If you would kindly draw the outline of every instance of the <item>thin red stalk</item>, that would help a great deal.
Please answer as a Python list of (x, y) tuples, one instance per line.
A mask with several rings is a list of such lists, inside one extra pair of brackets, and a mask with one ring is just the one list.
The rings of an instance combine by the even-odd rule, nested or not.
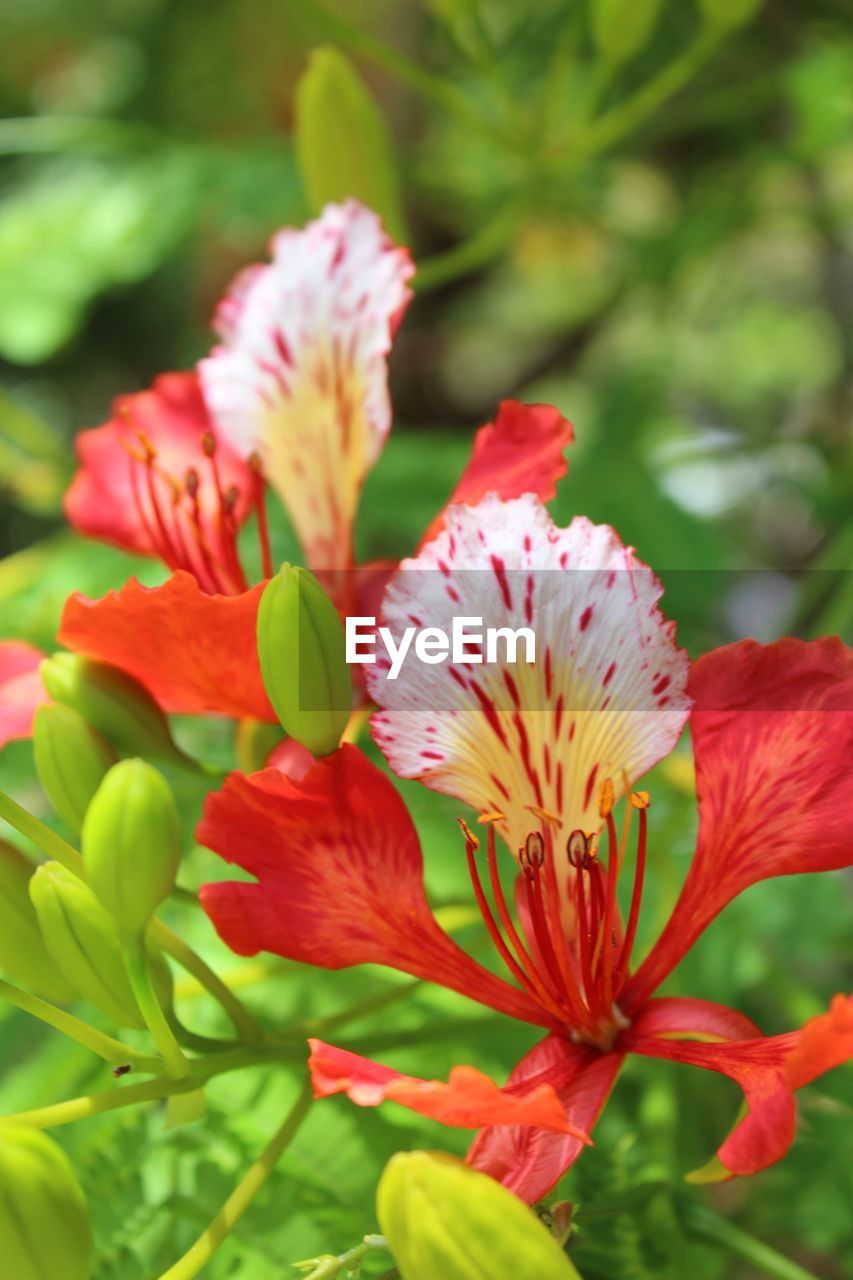
[(642, 807), (639, 811), (639, 831), (635, 875), (629, 915), (615, 976), (614, 985), (617, 994), (620, 989), (628, 968), (637, 930), (645, 874), (647, 843), (647, 822), (646, 809)]
[(540, 1003), (538, 994), (525, 973), (506, 944), (492, 913), (481, 884), (472, 845), (466, 841), (466, 853), (469, 871), (477, 903), (493, 943), (512, 974), (527, 993)]

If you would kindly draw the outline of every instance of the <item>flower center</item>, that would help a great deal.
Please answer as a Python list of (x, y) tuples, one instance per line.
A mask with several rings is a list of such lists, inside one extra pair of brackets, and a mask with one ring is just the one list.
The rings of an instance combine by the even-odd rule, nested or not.
[(124, 414), (134, 438), (122, 442), (128, 456), (133, 502), (152, 549), (172, 570), (182, 569), (192, 573), (204, 591), (213, 594), (237, 594), (247, 589), (247, 579), (239, 557), (237, 508), (247, 495), (249, 507), (255, 509), (264, 575), (271, 576), (272, 567), (265, 507), (265, 483), (258, 458), (253, 456), (249, 464), (251, 492), (245, 496), (236, 485), (224, 486), (217, 460), (217, 443), (212, 433), (206, 431), (200, 439), (205, 471), (188, 466), (181, 480), (167, 469), (147, 435), (134, 424), (128, 410)]
[[(565, 842), (565, 857), (558, 855), (559, 818), (539, 809), (544, 827), (531, 831), (519, 853), (521, 872), (516, 885), (517, 926), (505, 898), (498, 871), (495, 824), (504, 817), (498, 812), (482, 814), (479, 821), (487, 826), (487, 861), (493, 906), (488, 899), (476, 861), (481, 841), (462, 821), (469, 871), (478, 905), (495, 947), (517, 981), (543, 1009), (570, 1029), (572, 1037), (607, 1051), (628, 1023), (617, 1002), (626, 982), (638, 924), (646, 861), (648, 792), (631, 792), (621, 839), (617, 835), (613, 812), (613, 787), (608, 779), (600, 789), (599, 810), (607, 835), (607, 862), (603, 865), (594, 834), (574, 829)], [(616, 898), (617, 881), (625, 858), (632, 811), (639, 819), (633, 887), (627, 919), (623, 924)]]

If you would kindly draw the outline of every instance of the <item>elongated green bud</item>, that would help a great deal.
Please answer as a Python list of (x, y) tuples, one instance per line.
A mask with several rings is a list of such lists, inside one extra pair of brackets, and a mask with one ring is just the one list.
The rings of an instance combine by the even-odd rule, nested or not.
[(46, 689), (52, 699), (75, 709), (122, 754), (185, 761), (185, 757), (173, 741), (166, 717), (156, 702), (140, 682), (118, 668), (76, 654), (58, 653), (41, 664), (40, 671)]
[[(116, 1026), (143, 1028), (145, 1024), (134, 997), (125, 969), (118, 930), (115, 922), (90, 889), (72, 873), (57, 863), (51, 862), (37, 869), (30, 883), (30, 894), (46, 948), (77, 993), (100, 1009)], [(157, 953), (152, 966), (159, 998), (169, 1003), (171, 997), (171, 973), (161, 954)]]
[(554, 1237), (520, 1200), (494, 1180), (448, 1156), (437, 1153), (415, 1152), (394, 1155), (383, 1173), (377, 1192), (377, 1216), (403, 1280), (536, 1280), (579, 1280), (578, 1274)]
[(116, 921), (120, 929), (130, 934), (140, 933), (173, 888), (180, 860), (180, 822), (177, 807), (171, 788), (160, 773), (141, 759), (121, 761), (109, 771), (90, 804), (83, 826), (82, 845), (89, 883), (97, 896)]
[(90, 1280), (92, 1265), (92, 1235), (85, 1201), (68, 1158), (55, 1142), (40, 1130), (5, 1123), (0, 1126), (0, 1266), (3, 1276), (20, 1280)]
[(29, 891), (34, 869), (27, 859), (10, 845), (0, 840), (0, 970), (31, 992), (55, 1003), (66, 1004), (73, 1000), (74, 992), (52, 957), (43, 940)]
[(95, 730), (90, 727), (77, 710), (60, 702), (39, 707), (34, 718), (33, 735), (35, 765), (42, 786), (55, 812), (76, 834), (80, 832), (88, 805), (107, 771), (116, 760), (116, 755), (109, 743)]
[(266, 691), (281, 723), (287, 733), (318, 757), (337, 750), (352, 709), (352, 679), (346, 660), (345, 632), (336, 609), (311, 572), (285, 564), (264, 590), (259, 609), (257, 631), (259, 661)]

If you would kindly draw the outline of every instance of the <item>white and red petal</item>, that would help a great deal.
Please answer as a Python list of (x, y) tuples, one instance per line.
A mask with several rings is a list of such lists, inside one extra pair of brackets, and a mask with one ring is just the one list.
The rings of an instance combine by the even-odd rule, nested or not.
[(676, 646), (674, 627), (657, 608), (662, 584), (608, 526), (597, 526), (580, 517), (560, 530), (533, 494), (506, 502), (488, 494), (477, 507), (450, 507), (444, 531), (415, 558), (404, 561), (385, 595), (383, 619), (397, 641), (407, 626), (435, 626), (451, 633), (453, 617), (482, 618), (482, 628), (531, 628), (536, 636), (535, 661), (507, 663), (505, 648), (498, 646), (498, 662), (424, 664), (413, 657), (391, 681), (385, 659), (367, 668), (370, 691), (380, 710), (373, 719), (374, 734), (396, 773), (457, 797), (478, 811), (499, 810), (504, 816), (497, 826), (514, 853), (536, 822), (531, 805), (559, 816), (564, 836), (577, 827), (589, 832), (599, 830), (599, 789), (611, 777), (617, 799), (626, 776), (631, 784), (673, 748), (689, 712), (687, 655)]
[(353, 200), (330, 206), (303, 230), (284, 229), (273, 239), (271, 263), (243, 270), (220, 306), (215, 323), (223, 343), (199, 367), (208, 406), (220, 433), (245, 457), (257, 452), (268, 480), (278, 492), (292, 520), (309, 564), (315, 569), (342, 568), (350, 563), (353, 518), (363, 479), (380, 452), (392, 423), (386, 365), (394, 333), (411, 295), (407, 283), (414, 270), (408, 251), (389, 241), (376, 214)]

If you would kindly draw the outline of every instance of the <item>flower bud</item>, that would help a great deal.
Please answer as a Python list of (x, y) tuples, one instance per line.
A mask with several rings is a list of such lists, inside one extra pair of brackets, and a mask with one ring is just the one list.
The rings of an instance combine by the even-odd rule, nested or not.
[(173, 760), (186, 759), (173, 741), (166, 717), (156, 702), (140, 682), (118, 668), (76, 654), (58, 653), (41, 663), (40, 671), (45, 688), (52, 699), (77, 710), (91, 726), (109, 740), (120, 753)]
[[(143, 1028), (145, 1024), (133, 995), (125, 969), (117, 926), (91, 890), (76, 876), (58, 863), (52, 862), (38, 868), (30, 881), (30, 894), (45, 946), (77, 993), (97, 1007), (117, 1026)], [(153, 974), (158, 997), (168, 1005), (171, 1000), (171, 972), (159, 951), (153, 957)]]
[(18, 1280), (90, 1280), (92, 1260), (92, 1235), (85, 1201), (68, 1158), (56, 1143), (40, 1130), (6, 1123), (0, 1126), (0, 1255), (3, 1275)]
[(55, 1003), (66, 1004), (73, 1000), (74, 992), (53, 959), (43, 940), (29, 891), (34, 869), (31, 863), (10, 845), (0, 840), (0, 970), (33, 993)]
[(180, 860), (180, 822), (177, 807), (171, 788), (160, 773), (141, 759), (121, 761), (110, 769), (91, 802), (83, 825), (82, 845), (89, 883), (97, 896), (116, 921), (120, 929), (134, 935), (144, 930), (151, 917), (173, 888)]
[(258, 652), (265, 689), (285, 731), (315, 755), (329, 754), (338, 748), (352, 709), (352, 684), (350, 671), (346, 662), (344, 628), (336, 609), (313, 575), (304, 569), (285, 565), (266, 587), (259, 608), (257, 628)]
[(453, 1158), (439, 1153), (413, 1152), (393, 1156), (380, 1179), (377, 1195), (378, 1218), (403, 1280), (505, 1280), (510, 1276), (517, 1280), (579, 1280), (577, 1272), (553, 1236), (524, 1203), (496, 1181)]
[(103, 737), (88, 725), (77, 710), (60, 702), (39, 707), (34, 718), (33, 735), (35, 765), (42, 786), (55, 812), (78, 835), (88, 806), (109, 767), (116, 761), (115, 752)]

